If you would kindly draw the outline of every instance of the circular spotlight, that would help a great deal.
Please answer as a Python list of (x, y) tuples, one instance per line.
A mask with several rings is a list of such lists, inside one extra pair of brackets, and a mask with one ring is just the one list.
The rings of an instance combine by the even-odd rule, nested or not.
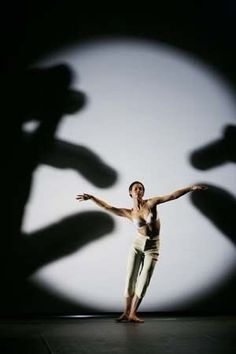
[[(199, 171), (190, 164), (189, 156), (195, 149), (215, 139), (227, 125), (234, 123), (236, 111), (234, 94), (220, 75), (207, 65), (179, 50), (156, 42), (128, 38), (96, 40), (66, 48), (54, 54), (36, 65), (42, 67), (65, 63), (70, 66), (77, 75), (73, 85), (87, 94), (88, 102), (84, 110), (77, 114), (64, 116), (57, 133), (57, 138), (72, 144), (86, 147), (93, 151), (118, 173), (118, 180), (114, 186), (107, 188), (98, 188), (72, 168), (65, 170), (46, 165), (39, 166), (34, 175), (34, 183), (25, 214), (23, 230), (28, 234), (52, 224), (66, 216), (87, 211), (97, 211), (98, 207), (90, 201), (79, 204), (75, 201), (76, 194), (85, 192), (96, 195), (118, 207), (132, 207), (127, 189), (130, 183), (138, 178), (146, 185), (146, 197), (165, 194), (202, 180), (223, 188), (235, 195), (236, 189), (234, 177), (235, 167), (231, 162), (207, 171)], [(235, 267), (235, 245), (192, 205), (189, 196), (184, 196), (180, 199), (158, 206), (161, 222), (161, 250), (159, 260), (142, 306), (143, 311), (171, 311), (183, 308), (189, 303), (214, 290)], [(127, 259), (129, 248), (136, 231), (132, 224), (123, 218), (113, 217), (117, 228), (110, 234), (86, 244), (75, 252), (41, 268), (32, 277), (32, 281), (42, 284), (53, 292), (68, 299), (89, 305), (102, 311), (121, 311)], [(78, 238), (82, 235), (78, 227)]]

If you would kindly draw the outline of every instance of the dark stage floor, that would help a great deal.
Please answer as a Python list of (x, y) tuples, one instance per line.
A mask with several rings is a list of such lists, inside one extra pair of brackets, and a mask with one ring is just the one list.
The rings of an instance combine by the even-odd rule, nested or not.
[(116, 323), (112, 317), (92, 317), (90, 318), (72, 318), (37, 320), (0, 320), (0, 354), (6, 354), (10, 353), (19, 354), (42, 354), (55, 353), (59, 354), (90, 353), (120, 353), (151, 354), (156, 353), (167, 354), (190, 354), (194, 353), (199, 354), (217, 354), (219, 353), (230, 354), (236, 353), (236, 317), (166, 317), (162, 318), (152, 317), (144, 317), (145, 324), (123, 323)]

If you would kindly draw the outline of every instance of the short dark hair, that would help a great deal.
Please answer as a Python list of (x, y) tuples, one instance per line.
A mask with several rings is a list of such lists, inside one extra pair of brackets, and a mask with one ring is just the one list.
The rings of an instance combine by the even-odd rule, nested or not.
[(129, 193), (130, 197), (132, 197), (131, 194), (132, 188), (134, 184), (139, 184), (143, 187), (143, 191), (145, 192), (145, 188), (142, 182), (138, 181), (135, 181), (131, 183), (129, 187)]

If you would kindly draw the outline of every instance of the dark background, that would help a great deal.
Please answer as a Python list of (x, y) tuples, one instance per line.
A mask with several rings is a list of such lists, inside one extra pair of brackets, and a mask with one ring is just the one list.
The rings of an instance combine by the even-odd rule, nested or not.
[[(80, 146), (70, 146), (55, 139), (54, 133), (64, 113), (72, 113), (84, 108), (89, 97), (82, 91), (73, 92), (73, 68), (63, 65), (46, 70), (29, 70), (29, 67), (47, 54), (68, 44), (102, 36), (128, 36), (155, 40), (181, 49), (207, 63), (221, 73), (234, 90), (236, 85), (235, 52), (235, 33), (236, 5), (234, 1), (181, 2), (177, 4), (169, 2), (161, 3), (156, 1), (156, 8), (150, 8), (146, 2), (139, 6), (121, 6), (114, 8), (93, 8), (92, 2), (86, 9), (83, 3), (75, 0), (59, 1), (28, 1), (8, 2), (1, 11), (2, 55), (1, 73), (2, 83), (2, 167), (3, 187), (1, 195), (3, 211), (2, 218), (0, 276), (1, 282), (0, 305), (0, 316), (7, 317), (97, 313), (96, 309), (68, 302), (31, 283), (27, 279), (36, 270), (51, 261), (72, 253), (84, 244), (111, 231), (113, 227), (112, 218), (100, 212), (92, 214), (96, 227), (87, 228), (91, 215), (88, 213), (70, 216), (28, 238), (20, 232), (25, 205), (28, 199), (34, 170), (41, 163), (46, 163), (59, 168), (71, 167), (76, 169), (95, 184), (103, 188), (112, 185), (117, 177), (116, 171), (106, 165), (91, 151)], [(235, 200), (232, 195), (213, 185), (211, 191), (202, 199), (197, 197), (191, 201), (228, 237), (235, 243)], [(186, 306), (184, 314), (235, 314), (235, 298), (236, 292), (235, 273), (230, 275), (218, 289), (202, 300)], [(227, 161), (235, 162), (235, 127), (229, 126), (221, 140), (199, 148), (190, 158), (191, 163), (198, 169), (212, 168), (212, 162), (216, 166)], [(40, 122), (40, 127), (32, 136), (22, 133), (21, 125), (33, 118)], [(83, 235), (78, 240), (76, 232), (78, 225)], [(65, 234), (71, 234), (69, 238), (65, 239)]]

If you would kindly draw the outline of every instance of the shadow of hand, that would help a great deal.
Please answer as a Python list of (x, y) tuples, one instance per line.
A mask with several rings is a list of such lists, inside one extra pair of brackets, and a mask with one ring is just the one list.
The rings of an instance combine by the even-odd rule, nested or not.
[[(117, 174), (114, 169), (103, 162), (101, 158), (94, 153), (89, 148), (78, 146), (55, 138), (56, 130), (64, 114), (71, 114), (83, 108), (86, 102), (85, 94), (71, 89), (72, 72), (68, 66), (63, 64), (54, 67), (41, 69), (32, 69), (21, 75), (19, 89), (16, 93), (17, 99), (11, 94), (7, 101), (15, 103), (9, 106), (9, 116), (12, 121), (13, 132), (12, 137), (14, 145), (18, 147), (9, 158), (10, 164), (8, 171), (10, 190), (14, 184), (14, 192), (7, 196), (6, 203), (10, 220), (8, 218), (8, 232), (2, 243), (0, 266), (1, 275), (5, 285), (3, 298), (12, 306), (16, 288), (22, 295), (27, 287), (26, 278), (44, 265), (77, 251), (88, 243), (100, 238), (112, 231), (114, 227), (113, 219), (105, 213), (99, 212), (93, 212), (79, 213), (60, 220), (34, 233), (25, 235), (21, 231), (25, 208), (31, 190), (33, 173), (40, 163), (45, 163), (58, 168), (70, 168), (79, 172), (89, 181), (102, 188), (112, 185), (116, 181)], [(22, 124), (32, 120), (37, 120), (39, 124), (36, 130), (30, 134), (22, 130)], [(11, 312), (9, 306), (6, 311)]]
[[(236, 202), (234, 196), (230, 193), (219, 187), (207, 184), (210, 188), (203, 193), (193, 194), (191, 195), (191, 199), (194, 205), (206, 216), (210, 219), (212, 223), (234, 242), (235, 242), (235, 232), (236, 228), (235, 221)], [(190, 157), (191, 164), (196, 168), (202, 170), (207, 170), (218, 166), (228, 162), (236, 162), (236, 127), (232, 125), (229, 125), (224, 128), (223, 137), (208, 144), (194, 151)]]
[[(204, 215), (209, 219), (212, 224), (216, 227), (235, 244), (236, 242), (236, 199), (231, 193), (218, 186), (211, 185), (207, 183), (203, 183), (210, 187), (203, 193), (191, 193), (191, 200), (194, 206)], [(191, 162), (194, 167), (201, 170), (207, 170), (222, 165), (227, 162), (236, 162), (236, 127), (232, 125), (229, 125), (224, 128), (223, 137), (208, 144), (196, 150), (191, 154), (190, 159)], [(235, 307), (235, 295), (236, 291), (235, 286), (235, 274), (233, 269), (231, 273), (226, 276), (219, 288), (215, 290), (214, 294), (211, 294), (194, 307), (201, 310), (205, 308), (205, 311), (212, 311), (219, 313), (228, 313), (232, 314)]]
[[(91, 242), (98, 239), (111, 232), (114, 227), (114, 220), (108, 215), (101, 212), (84, 212), (67, 217), (39, 231), (28, 234), (24, 234), (18, 242), (13, 254), (14, 258), (10, 260), (9, 269), (11, 268), (14, 275), (17, 273), (18, 279), (27, 277), (37, 270), (41, 267), (46, 265), (51, 262), (61, 258), (77, 251), (84, 246)], [(9, 278), (9, 270), (7, 275)]]

